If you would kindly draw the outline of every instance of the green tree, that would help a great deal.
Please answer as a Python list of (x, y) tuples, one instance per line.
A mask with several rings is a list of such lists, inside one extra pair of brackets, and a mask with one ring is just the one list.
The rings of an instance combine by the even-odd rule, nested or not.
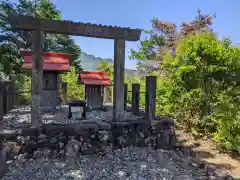
[(218, 41), (215, 36), (210, 30), (209, 32), (195, 33), (190, 34), (180, 41), (176, 49), (176, 56), (166, 55), (163, 59), (162, 68), (169, 73), (159, 78), (161, 86), (158, 86), (157, 93), (157, 105), (163, 115), (169, 115), (176, 119), (179, 125), (186, 130), (191, 132), (195, 135), (203, 135), (210, 134), (222, 145), (227, 148), (240, 151), (240, 143), (239, 138), (240, 126), (239, 122), (240, 104), (240, 86), (239, 82), (240, 74), (240, 60), (239, 55), (240, 51), (239, 47), (232, 46), (229, 40)]
[(176, 48), (179, 40), (187, 36), (187, 35), (210, 30), (210, 26), (212, 23), (213, 16), (202, 14), (198, 9), (197, 15), (193, 21), (181, 23), (183, 24), (180, 27), (180, 31), (177, 31), (177, 27), (175, 24), (162, 21), (157, 18), (151, 19), (152, 26), (152, 30), (145, 32), (148, 37), (144, 40), (140, 42), (140, 48), (136, 51), (131, 49), (131, 59), (138, 59), (138, 69), (145, 72), (150, 73), (153, 71), (158, 71), (163, 69), (160, 68), (164, 56), (170, 52), (174, 55), (176, 54)]
[(99, 65), (97, 69), (97, 70), (101, 72), (105, 72), (108, 73), (109, 76), (112, 81), (113, 79), (113, 75), (114, 69), (113, 64), (111, 64), (104, 60), (100, 61)]
[[(1, 55), (0, 65), (1, 71), (8, 75), (20, 72), (20, 68), (22, 64), (22, 58), (19, 54), (19, 50), (24, 49), (30, 49), (32, 44), (31, 40), (32, 34), (31, 32), (23, 31), (22, 30), (12, 31), (11, 26), (9, 22), (8, 15), (11, 11), (21, 15), (26, 15), (35, 16), (39, 18), (48, 19), (54, 19), (58, 20), (61, 19), (61, 15), (54, 4), (48, 0), (41, 0), (37, 1), (34, 5), (33, 1), (23, 0), (19, 0), (15, 3), (5, 0), (0, 2), (0, 27), (1, 31), (0, 40), (0, 57)], [(44, 51), (57, 51), (70, 53), (74, 54), (71, 60), (71, 64), (80, 69), (80, 63), (79, 59), (80, 53), (80, 47), (72, 40), (70, 36), (66, 35), (52, 34), (45, 34), (44, 41)]]
[(67, 74), (62, 74), (61, 77), (62, 81), (67, 83), (68, 85), (68, 94), (67, 92), (68, 100), (84, 99), (84, 85), (80, 85), (79, 80), (79, 72), (75, 67), (71, 67), (70, 72), (66, 73)]

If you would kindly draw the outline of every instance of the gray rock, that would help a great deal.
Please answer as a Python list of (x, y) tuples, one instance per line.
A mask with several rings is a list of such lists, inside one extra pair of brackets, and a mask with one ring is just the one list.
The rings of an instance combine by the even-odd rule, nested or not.
[(8, 164), (7, 164), (1, 160), (1, 157), (0, 159), (0, 179), (7, 173), (8, 169)]
[(34, 151), (33, 156), (36, 158), (42, 157), (43, 156), (43, 152), (39, 150), (35, 150), (37, 151)]
[(4, 129), (0, 130), (0, 140), (3, 139), (8, 139), (6, 140), (10, 139), (11, 140), (16, 138), (18, 134), (19, 133), (15, 130)]
[(110, 136), (109, 137), (109, 132), (107, 131), (99, 131), (98, 134), (99, 132), (99, 137), (102, 142), (107, 142), (105, 141), (109, 140)]
[(180, 176), (175, 176), (171, 179), (174, 180), (195, 180), (191, 178), (187, 175), (178, 175)]
[(214, 165), (210, 164), (206, 164), (204, 169), (205, 169), (206, 174), (210, 176), (211, 176), (215, 175), (216, 167)]
[(167, 117), (161, 117), (163, 118), (159, 118), (157, 121), (153, 121), (152, 124), (154, 127), (155, 125), (157, 129), (162, 129), (160, 130), (169, 129), (173, 127), (174, 127), (174, 121), (171, 119)]
[(3, 145), (3, 148), (0, 152), (0, 158), (2, 162), (6, 162), (11, 156), (12, 152), (14, 148), (14, 145), (16, 145), (16, 143), (10, 142), (6, 143)]
[(52, 151), (48, 148), (44, 148), (42, 152), (43, 152), (43, 156), (45, 157), (49, 157), (49, 156), (51, 152)]
[(74, 158), (76, 158), (80, 148), (81, 144), (79, 141), (72, 139), (72, 141), (71, 139), (65, 147), (64, 156), (65, 154), (65, 159)]
[(44, 134), (40, 134), (38, 137), (38, 139), (46, 139), (48, 137)]
[(212, 176), (208, 176), (208, 180), (218, 180), (219, 178), (220, 177)]
[(21, 136), (38, 136), (39, 132), (39, 129), (34, 127), (31, 127), (27, 128), (22, 128), (19, 132)]
[(17, 143), (20, 145), (26, 144), (24, 143), (26, 142), (24, 137), (22, 136), (17, 136)]
[(88, 123), (86, 124), (74, 124), (72, 127), (72, 131), (73, 129), (74, 133), (78, 134), (79, 133), (82, 131), (87, 131), (85, 130), (90, 131), (93, 133), (96, 133), (99, 129), (99, 127), (95, 124)]
[[(230, 174), (226, 173), (222, 178), (224, 180), (234, 180), (234, 179)], [(236, 177), (236, 179), (237, 179), (237, 178)]]
[(27, 154), (25, 153), (23, 154), (19, 154), (16, 159), (20, 162), (22, 163), (26, 161)]

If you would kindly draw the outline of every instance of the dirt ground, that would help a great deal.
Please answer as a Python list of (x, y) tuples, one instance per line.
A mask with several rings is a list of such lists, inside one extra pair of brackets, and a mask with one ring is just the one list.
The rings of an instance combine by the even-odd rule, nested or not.
[(178, 138), (179, 143), (185, 147), (189, 148), (193, 153), (189, 154), (198, 162), (203, 162), (209, 164), (214, 168), (215, 168), (216, 172), (223, 173), (227, 172), (231, 174), (231, 175), (240, 179), (240, 156), (236, 157), (232, 157), (229, 155), (224, 153), (220, 153), (218, 149), (216, 147), (213, 141), (204, 138), (196, 140), (191, 136), (188, 134), (180, 130), (176, 130), (177, 140)]

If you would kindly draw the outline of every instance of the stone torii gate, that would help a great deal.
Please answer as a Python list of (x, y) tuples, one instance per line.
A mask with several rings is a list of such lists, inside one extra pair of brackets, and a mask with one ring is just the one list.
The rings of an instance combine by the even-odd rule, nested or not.
[(134, 29), (117, 27), (100, 25), (60, 20), (55, 20), (39, 19), (34, 17), (28, 16), (21, 16), (14, 13), (10, 13), (8, 17), (12, 28), (16, 30), (33, 31), (32, 44), (32, 108), (31, 110), (32, 126), (37, 126), (41, 124), (41, 119), (40, 104), (42, 89), (43, 67), (43, 32), (50, 33), (66, 34), (70, 35), (92, 37), (110, 39), (114, 39), (114, 79), (113, 114), (114, 120), (120, 120), (122, 114), (124, 110), (124, 78), (125, 56), (125, 41), (137, 41), (140, 39), (141, 31), (140, 29)]

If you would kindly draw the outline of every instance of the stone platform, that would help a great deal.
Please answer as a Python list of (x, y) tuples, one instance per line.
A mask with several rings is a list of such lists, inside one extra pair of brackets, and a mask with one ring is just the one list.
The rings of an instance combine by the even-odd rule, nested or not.
[[(42, 116), (42, 123), (45, 124), (62, 124), (83, 123), (89, 123), (94, 121), (95, 122), (111, 122), (113, 118), (112, 111), (114, 110), (110, 107), (112, 106), (107, 106), (101, 109), (93, 109), (91, 110), (86, 113), (87, 118), (83, 119), (81, 117), (81, 113), (73, 113), (73, 117), (70, 119), (67, 118), (68, 114), (68, 106), (62, 106), (61, 109), (54, 112), (43, 113)], [(30, 127), (31, 119), (31, 107), (29, 106), (21, 106), (12, 110), (6, 115), (4, 116), (2, 121), (0, 123), (0, 129), (17, 129), (21, 128)], [(134, 115), (130, 112), (124, 112), (123, 120), (138, 120), (143, 118), (144, 117)]]
[(92, 155), (97, 154), (102, 155), (114, 150), (129, 147), (150, 147), (153, 149), (170, 149), (174, 147), (175, 143), (175, 134), (173, 121), (169, 119), (163, 119), (149, 123), (143, 117), (135, 116), (129, 112), (126, 112), (122, 121), (112, 121), (112, 109), (111, 107), (100, 110), (93, 110), (87, 114), (87, 119), (83, 119), (76, 117), (69, 120), (66, 118), (67, 114), (64, 109), (60, 112), (55, 113), (43, 114), (43, 124), (38, 128), (30, 128), (30, 109), (22, 107), (12, 111), (6, 116), (5, 116), (1, 126), (0, 136), (1, 144), (1, 151), (0, 166), (3, 166), (7, 160), (13, 159), (23, 154), (26, 158), (41, 157), (47, 148), (48, 156), (67, 159), (75, 158), (80, 155)]

